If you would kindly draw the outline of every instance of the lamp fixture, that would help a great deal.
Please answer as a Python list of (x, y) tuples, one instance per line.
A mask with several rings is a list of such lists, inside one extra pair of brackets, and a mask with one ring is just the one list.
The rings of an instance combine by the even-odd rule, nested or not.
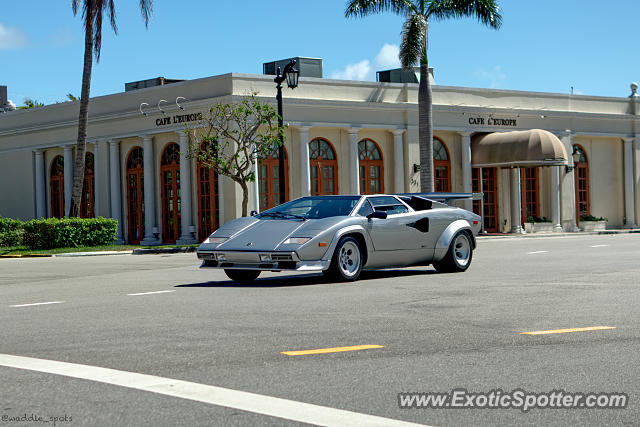
[(580, 161), (581, 155), (580, 151), (578, 147), (574, 145), (573, 147), (572, 156), (573, 163), (572, 166), (566, 165), (565, 168), (565, 173), (569, 173), (575, 169), (575, 165)]
[(181, 99), (187, 101), (187, 99), (181, 96), (178, 96), (175, 101), (176, 104), (180, 110), (184, 111), (184, 107), (180, 105), (178, 101)]
[(421, 165), (419, 164), (413, 164), (413, 172), (416, 173), (420, 172), (421, 168)]
[(139, 110), (142, 115), (146, 117), (147, 115), (147, 113), (142, 110), (143, 105), (146, 106), (150, 105), (149, 104), (145, 102), (142, 102), (139, 107)]
[[(288, 88), (294, 89), (298, 86), (299, 70), (295, 69), (296, 62), (293, 58), (284, 68), (281, 73), (280, 67), (277, 68), (277, 74), (273, 81), (276, 83), (277, 94), (276, 95), (278, 118), (278, 127), (282, 130), (283, 124), (282, 88), (282, 83), (286, 80)], [(280, 145), (278, 149), (278, 165), (279, 177), (285, 177), (284, 146), (283, 134), (281, 132), (280, 139)], [(279, 189), (280, 203), (284, 203), (286, 194), (285, 179), (279, 179)]]
[(160, 103), (164, 102), (166, 103), (167, 101), (163, 99), (161, 99), (160, 101), (159, 99), (157, 106), (160, 112), (164, 115), (166, 115), (166, 112), (160, 107)]

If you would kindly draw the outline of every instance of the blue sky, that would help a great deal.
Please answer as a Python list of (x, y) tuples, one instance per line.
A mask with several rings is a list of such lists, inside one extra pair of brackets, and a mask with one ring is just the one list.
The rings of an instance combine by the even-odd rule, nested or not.
[[(375, 80), (375, 70), (396, 68), (402, 18), (389, 13), (358, 19), (344, 19), (345, 0), (282, 2), (247, 0), (241, 3), (205, 0), (154, 0), (154, 12), (148, 30), (144, 26), (135, 0), (116, 0), (119, 32), (117, 36), (105, 24), (100, 62), (94, 65), (91, 95), (96, 96), (124, 91), (125, 82), (163, 76), (168, 78), (191, 79), (233, 72), (262, 73), (262, 62), (296, 56), (323, 58), (324, 77)], [(572, 86), (576, 94), (627, 97), (630, 93), (629, 84), (640, 79), (640, 53), (637, 27), (639, 4), (636, 0), (601, 1), (589, 0), (499, 0), (505, 22), (499, 31), (491, 30), (470, 19), (431, 22), (429, 37), (429, 56), (437, 84), (458, 86), (569, 93)], [(8, 96), (19, 106), (27, 96), (47, 104), (64, 100), (67, 93), (80, 94), (84, 42), (81, 18), (73, 16), (69, 0), (34, 0), (19, 2), (0, 0), (0, 84), (8, 86)]]

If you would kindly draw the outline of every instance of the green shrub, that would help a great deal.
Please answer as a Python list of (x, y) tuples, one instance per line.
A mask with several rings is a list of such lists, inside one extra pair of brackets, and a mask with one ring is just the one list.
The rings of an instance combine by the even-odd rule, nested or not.
[(23, 235), (24, 234), (22, 226), (23, 222), (15, 219), (7, 218), (0, 218), (0, 246), (18, 246), (22, 245)]
[(551, 220), (546, 218), (547, 217), (538, 217), (528, 216), (526, 222), (531, 223), (549, 223), (553, 222)]
[(596, 217), (592, 215), (585, 215), (587, 216), (582, 216), (580, 217), (580, 221), (607, 221), (609, 220), (605, 217)]
[(68, 247), (110, 245), (114, 243), (117, 230), (117, 221), (113, 219), (108, 219), (99, 217), (86, 219), (78, 218), (64, 218), (60, 219), (54, 218), (47, 219), (33, 220), (24, 223), (24, 236), (23, 240), (24, 244), (32, 249), (48, 249)]

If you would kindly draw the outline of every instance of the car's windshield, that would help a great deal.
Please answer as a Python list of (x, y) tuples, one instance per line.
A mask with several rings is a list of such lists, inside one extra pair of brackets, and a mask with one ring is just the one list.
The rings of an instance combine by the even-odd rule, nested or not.
[(314, 197), (304, 197), (272, 208), (257, 215), (261, 219), (297, 219), (301, 220), (326, 218), (336, 216), (346, 216), (350, 214), (360, 199), (360, 196), (316, 196)]

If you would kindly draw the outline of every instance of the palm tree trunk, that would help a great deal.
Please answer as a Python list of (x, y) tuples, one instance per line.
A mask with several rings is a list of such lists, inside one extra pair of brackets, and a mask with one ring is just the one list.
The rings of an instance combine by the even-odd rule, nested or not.
[(76, 145), (74, 167), (72, 194), (68, 217), (78, 217), (80, 209), (84, 179), (86, 144), (88, 116), (88, 105), (89, 105), (92, 64), (95, 9), (90, 6), (87, 11), (85, 30), (85, 41), (84, 62), (81, 93), (78, 127), (78, 136)]
[(420, 180), (421, 192), (434, 192), (433, 144), (432, 102), (432, 91), (429, 79), (428, 65), (428, 61), (422, 61), (420, 68), (420, 78), (418, 99), (419, 109), (419, 136), (420, 158)]

